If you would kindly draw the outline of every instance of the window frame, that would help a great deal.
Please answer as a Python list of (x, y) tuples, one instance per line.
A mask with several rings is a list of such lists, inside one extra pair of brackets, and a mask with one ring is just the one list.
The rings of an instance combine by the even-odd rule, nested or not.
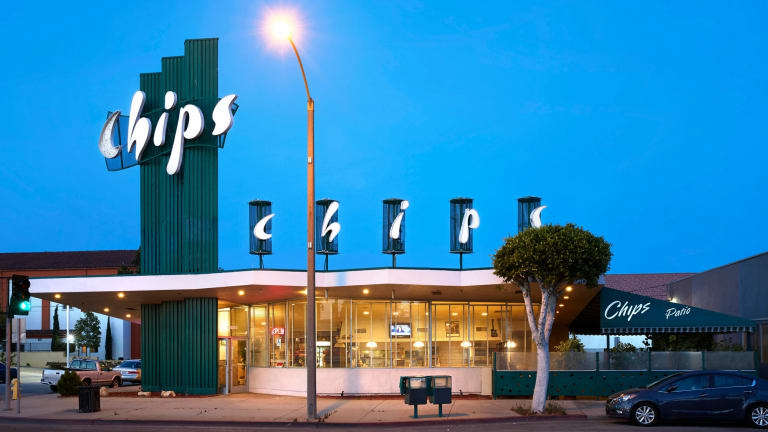
[[(756, 386), (756, 380), (753, 376), (752, 378), (741, 375), (725, 373), (715, 373), (711, 374), (710, 381), (710, 388), (715, 389), (741, 388), (748, 388)], [(740, 379), (750, 381), (749, 384), (745, 385), (718, 386), (715, 386), (715, 378), (718, 376), (722, 376)]]
[[(700, 391), (711, 388), (712, 382), (712, 378), (713, 374), (696, 374), (682, 377), (672, 382), (665, 386), (664, 390), (670, 393), (684, 392), (689, 391)], [(680, 389), (678, 383), (686, 380), (703, 377), (707, 380), (707, 384), (703, 387), (699, 389)], [(671, 391), (668, 391), (668, 389), (673, 386), (678, 387)]]

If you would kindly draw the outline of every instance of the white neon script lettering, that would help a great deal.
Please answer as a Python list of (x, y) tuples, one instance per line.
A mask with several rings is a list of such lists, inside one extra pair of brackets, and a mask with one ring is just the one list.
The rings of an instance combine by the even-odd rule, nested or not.
[(260, 240), (267, 240), (271, 238), (273, 234), (265, 232), (266, 224), (276, 215), (273, 213), (266, 216), (257, 222), (254, 227), (253, 232), (254, 236)]
[(152, 126), (151, 121), (147, 118), (141, 117), (142, 112), (146, 98), (144, 91), (137, 91), (133, 96), (129, 113), (128, 138), (127, 149), (130, 153), (135, 143), (136, 147), (135, 157), (139, 161), (148, 141)]
[[(192, 104), (186, 104), (180, 111), (171, 153), (166, 169), (167, 173), (171, 175), (178, 173), (182, 165), (184, 139), (190, 140), (200, 137), (204, 128), (204, 117), (201, 109)], [(152, 123), (147, 117), (141, 117), (147, 95), (142, 91), (137, 91), (133, 96), (130, 109), (128, 129), (127, 151), (131, 151), (136, 146), (135, 158), (140, 161), (152, 133)], [(233, 124), (232, 105), (238, 97), (234, 93), (220, 99), (215, 106), (212, 113), (214, 124), (212, 135), (217, 136), (228, 132)], [(169, 90), (165, 96), (164, 107), (166, 111), (161, 114), (153, 141), (155, 146), (164, 146), (168, 119), (168, 111), (175, 107), (177, 102), (177, 94)], [(118, 154), (112, 141), (112, 127), (106, 127), (114, 121), (121, 111), (116, 111), (108, 120), (100, 135), (99, 148), (105, 158), (114, 158)]]
[[(627, 321), (631, 321), (632, 317), (638, 314), (643, 314), (649, 310), (650, 306), (650, 302), (642, 304), (631, 305), (627, 302), (622, 303), (621, 301), (617, 300), (610, 303), (605, 309), (604, 314), (605, 318), (610, 320), (619, 317), (627, 316)], [(613, 307), (617, 308), (617, 310), (611, 314), (610, 312)]]
[(330, 232), (328, 239), (329, 242), (332, 242), (339, 233), (342, 226), (337, 222), (330, 223), (332, 216), (338, 211), (339, 205), (338, 201), (333, 201), (329, 206), (324, 216), (322, 226), (321, 233), (321, 237), (323, 237)]
[(673, 307), (666, 310), (666, 319), (670, 319), (670, 316), (674, 317), (678, 317), (690, 314), (691, 310), (690, 307), (683, 307), (679, 309)]
[(470, 229), (475, 229), (479, 227), (480, 222), (479, 213), (474, 209), (465, 209), (465, 212), (462, 221), (460, 229), (459, 238), (459, 243), (463, 244), (467, 243), (469, 239)]
[(406, 210), (409, 206), (409, 201), (403, 200), (400, 204), (400, 210), (401, 210), (394, 220), (390, 228), (389, 233), (390, 238), (397, 240), (400, 236), (402, 219), (403, 219)]

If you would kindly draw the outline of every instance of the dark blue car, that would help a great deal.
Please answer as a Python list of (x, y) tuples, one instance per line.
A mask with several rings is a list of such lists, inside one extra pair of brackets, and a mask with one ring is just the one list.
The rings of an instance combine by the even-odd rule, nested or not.
[(668, 420), (721, 421), (746, 421), (755, 427), (768, 428), (768, 381), (750, 375), (724, 371), (698, 371), (673, 374), (642, 388), (629, 389), (610, 396), (606, 404), (606, 415), (629, 419), (638, 425), (649, 426)]
[[(5, 380), (6, 368), (4, 363), (0, 363), (0, 383), (5, 383)], [(13, 366), (10, 371), (11, 380), (15, 378), (17, 378), (17, 369)]]

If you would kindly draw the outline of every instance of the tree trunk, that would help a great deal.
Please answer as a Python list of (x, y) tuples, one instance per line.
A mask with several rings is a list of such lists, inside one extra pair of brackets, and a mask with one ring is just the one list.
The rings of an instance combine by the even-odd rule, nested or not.
[(537, 372), (535, 386), (531, 406), (531, 411), (535, 413), (541, 413), (544, 411), (547, 395), (547, 391), (549, 379), (550, 360), (549, 357), (549, 345), (547, 341), (537, 345)]
[(532, 336), (537, 348), (537, 374), (531, 406), (532, 413), (543, 413), (546, 403), (550, 364), (549, 363), (549, 339), (554, 321), (555, 311), (557, 304), (557, 295), (555, 289), (548, 289), (544, 288), (542, 290), (541, 302), (538, 320), (534, 319), (533, 308), (530, 298), (529, 290), (524, 290), (524, 300), (530, 328), (531, 328)]

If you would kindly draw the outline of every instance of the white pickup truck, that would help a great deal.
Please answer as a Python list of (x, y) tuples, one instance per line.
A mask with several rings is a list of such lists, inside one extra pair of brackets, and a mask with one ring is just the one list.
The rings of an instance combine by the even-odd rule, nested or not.
[(61, 376), (65, 371), (70, 370), (77, 373), (84, 385), (107, 385), (111, 387), (116, 387), (120, 385), (122, 380), (120, 372), (109, 370), (103, 366), (101, 362), (91, 359), (75, 359), (70, 362), (69, 368), (65, 369), (44, 369), (42, 375), (41, 384), (48, 385), (53, 392), (57, 392), (57, 384)]

